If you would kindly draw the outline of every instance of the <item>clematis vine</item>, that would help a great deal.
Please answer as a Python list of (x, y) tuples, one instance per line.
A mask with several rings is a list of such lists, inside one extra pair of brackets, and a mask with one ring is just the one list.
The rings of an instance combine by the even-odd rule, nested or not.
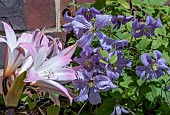
[[(152, 60), (152, 57), (149, 55), (151, 54), (145, 53), (141, 55), (141, 60), (144, 65), (145, 66), (137, 66), (136, 69), (136, 74), (141, 77), (142, 77), (143, 80), (149, 80), (153, 78), (154, 77), (158, 78), (165, 75), (165, 72), (164, 74), (163, 70), (167, 70), (168, 74), (170, 74), (170, 69), (167, 65), (166, 67), (166, 61), (163, 57), (162, 59), (162, 53), (160, 51), (156, 50), (153, 51), (155, 60)], [(146, 78), (145, 76), (146, 73)]]
[(92, 71), (88, 72), (84, 69), (81, 69), (78, 73), (78, 79), (77, 79), (73, 81), (72, 82), (73, 85), (76, 90), (80, 90), (80, 93), (75, 99), (76, 102), (82, 101), (80, 102), (84, 101), (88, 99), (91, 104), (96, 104), (101, 103), (101, 98), (99, 92), (100, 91), (106, 92), (107, 91), (110, 89), (116, 88), (117, 86), (113, 84), (111, 80), (106, 76), (101, 74), (97, 74)]
[(154, 22), (154, 18), (150, 16), (147, 16), (146, 21), (146, 25), (144, 24), (138, 23), (138, 19), (135, 19), (132, 25), (133, 31), (132, 30), (132, 35), (136, 38), (138, 38), (144, 36), (144, 35), (148, 38), (149, 38), (152, 36), (150, 35), (155, 36), (155, 33), (154, 32), (156, 28), (161, 28), (162, 27), (162, 23), (160, 19), (158, 18), (156, 22)]

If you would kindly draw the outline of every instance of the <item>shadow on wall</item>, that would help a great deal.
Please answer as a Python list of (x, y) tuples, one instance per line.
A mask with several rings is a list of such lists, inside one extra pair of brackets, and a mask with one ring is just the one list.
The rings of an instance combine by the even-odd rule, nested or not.
[(4, 55), (5, 47), (5, 43), (0, 43), (0, 69), (2, 69), (4, 64)]

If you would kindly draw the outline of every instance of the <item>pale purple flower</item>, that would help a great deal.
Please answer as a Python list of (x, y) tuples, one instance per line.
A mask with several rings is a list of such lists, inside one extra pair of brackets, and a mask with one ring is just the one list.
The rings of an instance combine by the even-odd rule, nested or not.
[[(108, 63), (107, 64), (101, 63), (100, 63), (102, 67), (106, 69), (106, 73), (109, 78), (110, 76), (110, 79), (114, 81), (118, 79), (120, 75), (121, 76), (122, 75), (122, 71), (125, 67), (129, 67), (131, 66), (131, 62), (129, 58), (124, 58), (124, 55), (119, 51), (115, 51), (117, 52), (113, 52), (109, 53), (109, 55), (107, 58), (103, 58), (104, 61)], [(112, 56), (115, 56), (113, 55), (117, 56), (117, 59), (115, 63), (111, 63), (111, 60), (110, 60)]]
[(112, 115), (120, 115), (125, 113), (129, 113), (129, 111), (128, 111), (119, 105), (116, 105), (116, 106), (111, 114)]
[(73, 85), (76, 90), (80, 90), (80, 93), (79, 94), (75, 99), (76, 102), (83, 101), (87, 100), (88, 99), (91, 104), (96, 104), (101, 103), (101, 98), (99, 92), (100, 91), (104, 91), (104, 92), (109, 90), (110, 89), (116, 88), (117, 86), (112, 83), (112, 82), (107, 76), (103, 75), (98, 75), (93, 72), (94, 71), (88, 72), (84, 69), (83, 69), (78, 72), (78, 79), (73, 81), (72, 82)]
[(115, 40), (111, 38), (110, 38), (104, 34), (99, 33), (98, 36), (100, 36), (100, 44), (102, 47), (104, 49), (108, 51), (112, 50), (113, 49), (117, 50), (121, 50), (126, 46), (128, 46), (128, 44), (127, 40)]
[(154, 22), (154, 18), (150, 16), (147, 16), (146, 20), (146, 24), (144, 24), (138, 23), (138, 19), (134, 20), (133, 24), (132, 25), (133, 28), (132, 35), (136, 38), (142, 37), (144, 35), (148, 38), (150, 38), (151, 34), (153, 36), (155, 36), (155, 33), (154, 32), (156, 28), (161, 28), (162, 26), (162, 25), (161, 21), (158, 17), (157, 20), (158, 21)]
[(96, 15), (101, 13), (101, 12), (93, 7), (89, 9), (83, 6), (83, 7), (80, 8), (76, 13), (76, 15), (83, 15), (87, 21), (89, 21), (96, 16)]
[[(149, 80), (153, 78), (154, 77), (158, 78), (162, 76), (164, 76), (165, 72), (164, 74), (163, 70), (167, 70), (168, 74), (170, 74), (170, 69), (167, 65), (166, 67), (166, 62), (164, 58), (162, 58), (162, 53), (160, 51), (156, 50), (153, 51), (155, 60), (152, 60), (152, 56), (151, 58), (150, 54), (146, 53), (141, 55), (141, 60), (144, 65), (145, 66), (137, 66), (136, 69), (136, 74), (141, 77), (142, 77), (143, 80)], [(146, 78), (145, 76), (146, 73)]]
[(66, 11), (64, 15), (64, 20), (69, 23), (67, 23), (62, 26), (65, 27), (67, 32), (69, 32), (73, 30), (73, 27), (72, 22), (74, 19), (74, 17), (68, 16), (68, 12), (70, 11)]
[(85, 51), (82, 51), (80, 54), (81, 58), (75, 57), (74, 60), (75, 61), (80, 65), (78, 66), (76, 66), (75, 69), (76, 70), (83, 68), (87, 70), (88, 71), (90, 71), (94, 69), (99, 69), (99, 54), (96, 53), (96, 50), (99, 50), (95, 48), (96, 49), (91, 49), (90, 46), (87, 46), (85, 49)]
[(112, 16), (108, 15), (96, 15), (96, 21), (93, 23), (87, 21), (84, 17), (85, 16), (79, 15), (77, 16), (76, 16), (72, 22), (74, 30), (76, 33), (77, 35), (80, 31), (80, 29), (82, 29), (86, 30), (86, 31), (80, 39), (79, 42), (79, 46), (83, 48), (81, 49), (85, 49), (86, 44), (87, 45), (91, 45), (91, 43), (95, 36), (97, 36), (100, 42), (103, 38), (102, 36), (103, 34), (104, 33), (100, 32), (100, 29), (104, 27), (109, 25), (111, 21)]
[(114, 28), (119, 29), (122, 23), (123, 26), (124, 25), (128, 22), (132, 20), (133, 18), (133, 16), (130, 16), (126, 17), (126, 15), (122, 16), (120, 15), (116, 15), (118, 16), (113, 16), (111, 22), (112, 20), (113, 25), (114, 23)]

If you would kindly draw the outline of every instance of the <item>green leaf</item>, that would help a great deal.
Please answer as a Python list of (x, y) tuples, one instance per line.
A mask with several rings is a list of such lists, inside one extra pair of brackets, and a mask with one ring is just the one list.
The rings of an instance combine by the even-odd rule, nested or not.
[(95, 111), (95, 115), (110, 115), (112, 112), (114, 108), (114, 106), (116, 103), (114, 98), (106, 98), (103, 102), (103, 103), (99, 108), (95, 109), (94, 113)]
[(99, 61), (104, 64), (108, 64), (109, 63), (101, 59)]
[(143, 82), (144, 84), (144, 79), (143, 81), (141, 78), (137, 80), (138, 85), (141, 86), (142, 86)]
[(166, 36), (167, 32), (164, 25), (163, 27), (162, 25), (162, 28), (157, 28), (155, 31), (155, 33), (161, 35)]
[(150, 44), (151, 40), (149, 39), (142, 39), (142, 41), (141, 39), (137, 45), (137, 47), (139, 50), (143, 50), (147, 48), (146, 47)]
[(30, 101), (28, 104), (29, 109), (33, 109), (36, 105), (37, 103), (35, 99), (34, 101)]
[(110, 64), (113, 64), (117, 61), (118, 57), (117, 55), (113, 55), (112, 58), (111, 56), (109, 60)]
[(153, 13), (155, 13), (154, 8), (152, 7), (147, 6), (147, 7), (142, 10), (150, 15)]
[(117, 2), (119, 3), (127, 9), (130, 9), (130, 7), (128, 3), (127, 4), (126, 0), (118, 0)]
[(155, 41), (155, 38), (152, 42), (152, 44), (151, 48), (154, 49), (158, 49), (162, 44), (161, 40), (162, 42), (162, 38), (157, 38)]
[(22, 94), (20, 99), (21, 101), (26, 102), (26, 100), (30, 97), (26, 94)]
[(9, 107), (17, 107), (18, 105), (18, 103), (25, 87), (26, 86), (26, 82), (25, 84), (24, 80), (26, 76), (26, 72), (24, 72), (18, 76), (14, 81), (11, 86), (7, 94), (6, 99), (6, 106)]
[(148, 0), (148, 4), (151, 5), (155, 5), (159, 6), (164, 5), (167, 0)]
[(94, 7), (99, 10), (103, 8), (106, 4), (106, 0), (96, 0), (94, 4)]
[(124, 81), (120, 83), (120, 86), (127, 88), (129, 88), (129, 85), (132, 81), (130, 76), (125, 76), (123, 77)]
[(121, 88), (114, 88), (116, 89), (111, 89), (113, 90), (109, 91), (109, 93), (113, 98), (118, 99), (122, 99), (122, 95), (123, 91)]
[(101, 52), (102, 57), (108, 57), (108, 52), (105, 50), (100, 49), (100, 54)]
[(157, 96), (157, 87), (156, 89), (155, 85), (152, 84), (148, 86), (151, 88), (151, 91), (143, 95), (148, 99), (148, 100), (152, 102), (153, 100), (154, 102), (154, 100)]
[(170, 63), (170, 57), (168, 53), (169, 52), (163, 51), (163, 57), (166, 61), (169, 65)]
[(162, 43), (166, 48), (168, 46), (169, 42), (168, 38), (164, 38), (162, 39)]
[(60, 107), (56, 105), (54, 106), (49, 106), (47, 109), (47, 115), (59, 115), (60, 109)]
[(143, 3), (141, 0), (132, 0), (132, 4), (135, 6), (138, 6), (140, 9)]

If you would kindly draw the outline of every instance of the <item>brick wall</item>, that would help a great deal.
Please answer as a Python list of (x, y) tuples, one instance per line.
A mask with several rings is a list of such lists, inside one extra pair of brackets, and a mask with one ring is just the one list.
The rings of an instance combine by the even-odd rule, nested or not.
[[(61, 24), (62, 26), (65, 22), (63, 20), (63, 14), (66, 10), (70, 10), (71, 14), (74, 15), (76, 11), (74, 7), (71, 7), (67, 8), (67, 5), (68, 3), (76, 1), (78, 5), (88, 2), (93, 2), (96, 0), (0, 0), (0, 21), (4, 21), (10, 24), (17, 33), (20, 33), (27, 30), (31, 31), (38, 28), (41, 29), (45, 27), (45, 33), (49, 34), (55, 37), (61, 38), (61, 39), (64, 43), (66, 40), (66, 36), (68, 36), (66, 33), (61, 31)], [(0, 68), (4, 67), (3, 66), (4, 60), (3, 62), (4, 54), (5, 44), (0, 43)], [(2, 34), (3, 29), (1, 24), (0, 26), (0, 34)]]

